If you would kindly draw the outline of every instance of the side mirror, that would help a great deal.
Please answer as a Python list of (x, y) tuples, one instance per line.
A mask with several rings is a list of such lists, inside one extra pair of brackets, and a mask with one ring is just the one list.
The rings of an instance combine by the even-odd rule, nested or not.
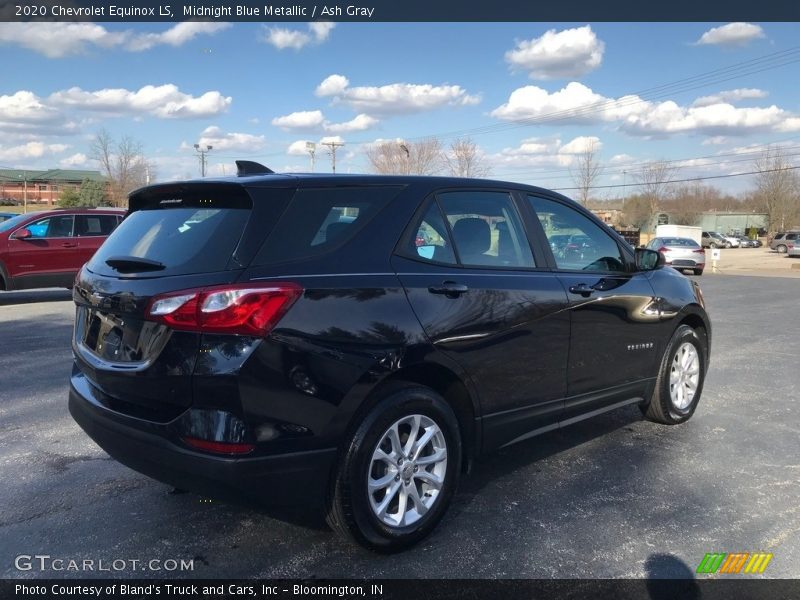
[(31, 239), (33, 236), (30, 230), (26, 228), (22, 228), (14, 233), (14, 239), (24, 240)]
[(652, 271), (666, 264), (664, 255), (660, 252), (644, 248), (635, 248), (635, 265), (637, 271)]

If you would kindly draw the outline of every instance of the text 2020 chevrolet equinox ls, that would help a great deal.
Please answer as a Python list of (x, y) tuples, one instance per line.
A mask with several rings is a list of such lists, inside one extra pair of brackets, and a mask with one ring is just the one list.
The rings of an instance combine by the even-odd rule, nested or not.
[(465, 464), (474, 456), (624, 405), (638, 404), (653, 421), (672, 425), (689, 419), (697, 407), (709, 361), (711, 328), (698, 284), (664, 265), (658, 252), (632, 248), (588, 211), (560, 195), (540, 188), (496, 181), (423, 177), (273, 174), (257, 164), (241, 164), (239, 177), (154, 185), (131, 194), (130, 213), (78, 275), (73, 293), (77, 308), (69, 406), (74, 419), (113, 458), (160, 481), (215, 497), (251, 498), (269, 504), (319, 503), (332, 527), (371, 549), (387, 552), (405, 548), (428, 535), (445, 513)]

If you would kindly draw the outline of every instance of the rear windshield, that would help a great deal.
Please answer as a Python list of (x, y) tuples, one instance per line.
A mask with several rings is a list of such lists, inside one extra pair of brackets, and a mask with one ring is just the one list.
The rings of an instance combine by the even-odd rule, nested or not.
[(254, 260), (255, 265), (271, 264), (309, 258), (337, 248), (352, 239), (377, 212), (400, 191), (401, 187), (348, 187), (299, 189), (290, 204), (279, 220)]
[(663, 238), (663, 243), (668, 246), (698, 247), (697, 242), (691, 239), (685, 238)]
[(130, 257), (156, 261), (164, 265), (164, 269), (146, 272), (149, 277), (181, 275), (225, 270), (243, 232), (251, 211), (244, 208), (203, 208), (195, 206), (138, 210), (129, 215), (100, 248), (89, 263), (89, 269), (94, 272), (114, 276), (122, 275), (104, 262), (113, 257)]

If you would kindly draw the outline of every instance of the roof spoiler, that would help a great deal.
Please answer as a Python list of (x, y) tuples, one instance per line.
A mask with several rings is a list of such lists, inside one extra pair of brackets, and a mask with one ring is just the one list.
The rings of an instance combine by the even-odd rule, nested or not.
[(275, 172), (264, 165), (253, 161), (241, 160), (236, 160), (235, 163), (237, 167), (237, 176), (245, 176), (263, 174), (271, 174)]

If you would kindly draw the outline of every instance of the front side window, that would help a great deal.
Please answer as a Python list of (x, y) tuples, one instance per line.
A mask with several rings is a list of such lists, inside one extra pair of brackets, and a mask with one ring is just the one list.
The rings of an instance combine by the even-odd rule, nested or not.
[(25, 227), (31, 232), (33, 238), (55, 238), (72, 237), (73, 233), (73, 215), (58, 215), (39, 220)]
[(505, 192), (481, 191), (442, 192), (437, 197), (449, 225), (457, 255), (462, 264), (471, 266), (533, 268), (535, 264), (528, 241), (510, 195)]
[(576, 210), (558, 202), (534, 196), (527, 196), (543, 228), (558, 268), (565, 270), (572, 270), (610, 272), (625, 271), (625, 262), (619, 247), (613, 238), (599, 225)]

